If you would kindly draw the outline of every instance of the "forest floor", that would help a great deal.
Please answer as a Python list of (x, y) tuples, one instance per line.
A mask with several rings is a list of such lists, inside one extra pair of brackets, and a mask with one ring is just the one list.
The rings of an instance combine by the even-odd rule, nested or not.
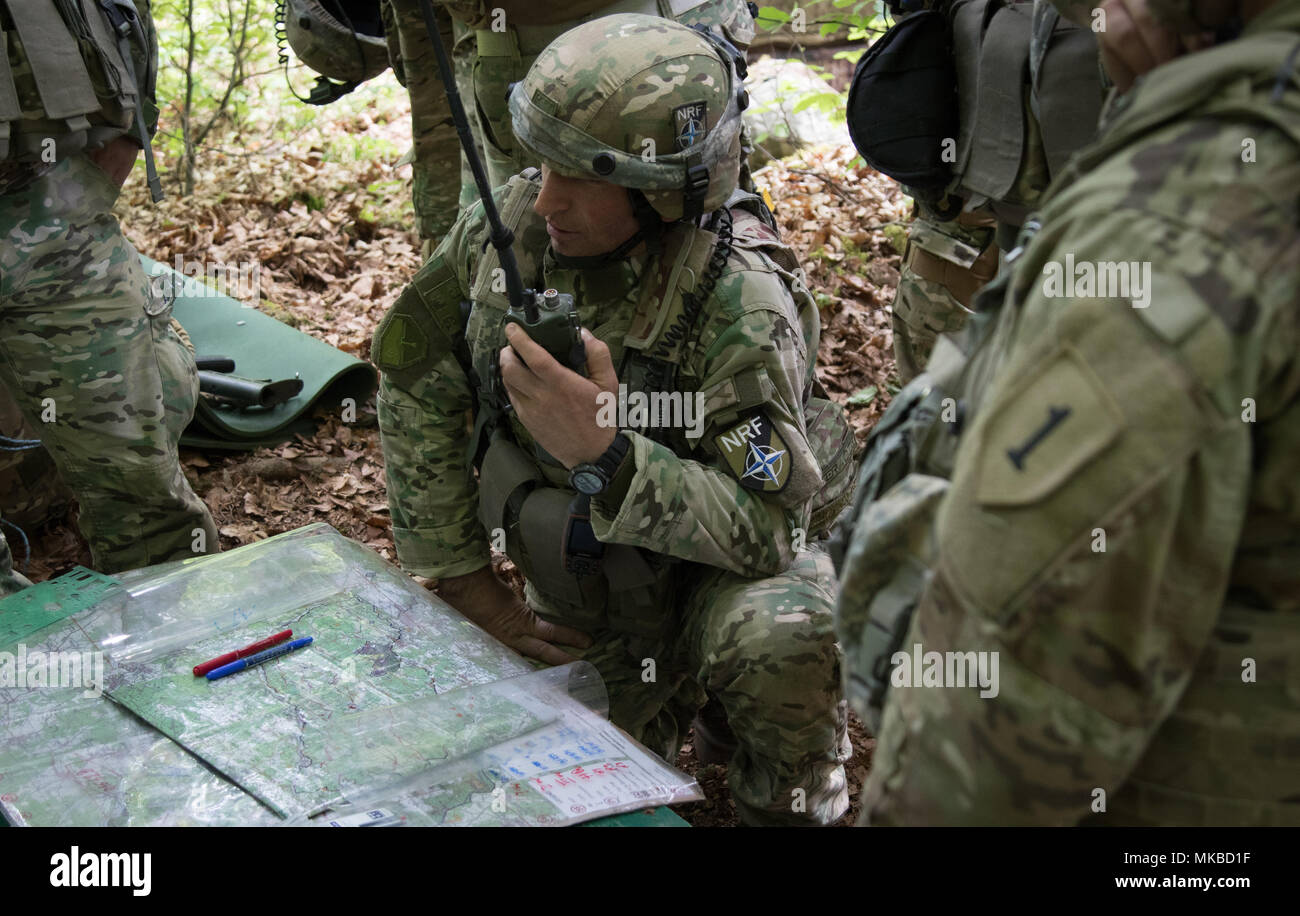
[[(157, 260), (260, 265), (259, 298), (245, 303), (362, 359), (368, 358), (371, 337), (378, 322), (420, 263), (409, 198), (410, 167), (396, 165), (410, 142), (409, 112), (396, 85), (351, 102), (344, 112), (274, 144), (238, 138), (204, 157), (195, 194), (181, 198), (173, 189), (160, 205), (150, 205), (138, 167), (117, 208), (127, 235), (140, 251)], [(784, 235), (806, 269), (822, 315), (818, 376), (835, 399), (846, 406), (860, 444), (896, 389), (888, 306), (893, 296), (908, 216), (907, 201), (895, 183), (864, 167), (852, 167), (855, 152), (849, 147), (818, 149), (765, 167), (755, 177), (772, 197)], [(314, 522), (325, 522), (395, 563), (382, 460), (372, 398), (352, 424), (320, 413), (315, 435), (253, 452), (182, 451), (182, 466), (217, 521), (223, 549), (230, 549)], [(37, 582), (90, 562), (89, 553), (75, 526), (75, 514), (32, 531), (28, 575)], [(676, 810), (696, 826), (736, 824), (723, 767), (698, 767), (689, 740), (677, 762), (697, 778), (708, 799)], [(848, 768), (854, 808), (840, 823), (856, 819), (856, 800), (869, 763), (871, 742), (855, 718), (851, 727), (855, 754)]]

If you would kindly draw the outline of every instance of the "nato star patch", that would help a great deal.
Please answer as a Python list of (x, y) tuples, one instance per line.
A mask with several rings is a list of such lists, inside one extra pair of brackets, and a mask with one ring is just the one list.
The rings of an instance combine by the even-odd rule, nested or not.
[(679, 106), (673, 110), (676, 149), (680, 151), (687, 149), (702, 141), (706, 132), (707, 116), (707, 103), (702, 101)]
[(763, 411), (757, 411), (715, 437), (714, 442), (727, 465), (745, 488), (762, 492), (780, 492), (788, 482), (791, 464), (788, 447)]

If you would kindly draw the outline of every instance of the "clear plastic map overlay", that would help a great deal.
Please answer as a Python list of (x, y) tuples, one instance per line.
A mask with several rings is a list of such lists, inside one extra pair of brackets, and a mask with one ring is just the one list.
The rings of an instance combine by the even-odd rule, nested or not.
[[(583, 663), (539, 672), (370, 551), (323, 525), (314, 525), (223, 554), (123, 574), (97, 604), (26, 635), (22, 643), (0, 646), (0, 811), (10, 823), (35, 825), (399, 823), (454, 825), (559, 825), (701, 796), (696, 786), (606, 721), (605, 691), (594, 668)], [(215, 682), (191, 674), (193, 666), (287, 628), (313, 644)], [(32, 666), (5, 679), (5, 658), (86, 659), (99, 652), (103, 684), (32, 678)]]

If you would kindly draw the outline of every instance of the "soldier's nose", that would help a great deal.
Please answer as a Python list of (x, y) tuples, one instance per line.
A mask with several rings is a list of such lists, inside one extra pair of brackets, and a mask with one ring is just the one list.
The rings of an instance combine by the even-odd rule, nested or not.
[(542, 186), (533, 208), (535, 212), (544, 219), (548, 219), (569, 209), (573, 197), (565, 180), (554, 172), (549, 170), (543, 170), (543, 177)]

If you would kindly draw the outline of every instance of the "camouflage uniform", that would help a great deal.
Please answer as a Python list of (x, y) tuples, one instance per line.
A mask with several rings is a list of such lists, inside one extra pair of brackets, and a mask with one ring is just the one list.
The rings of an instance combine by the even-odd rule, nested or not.
[[(386, 0), (382, 8), (391, 64), (398, 81), (409, 91), (414, 145), (408, 158), (413, 168), (412, 190), (417, 229), (427, 257), (464, 208), (477, 199), (474, 181), (463, 158), (446, 91), (440, 76), (436, 56), (417, 0)], [(448, 15), (442, 3), (433, 4), (443, 43), (452, 57), (458, 86), (476, 142), (480, 133), (472, 100), (471, 66), (474, 36), (471, 30)]]
[(905, 383), (923, 372), (938, 335), (960, 330), (966, 324), (974, 294), (996, 275), (999, 258), (995, 239), (996, 219), (987, 215), (964, 213), (957, 219), (944, 221), (918, 211), (909, 231), (895, 298), (891, 304), (891, 321), (898, 377)]
[[(615, 2), (501, 2), (487, 3), (470, 1), (443, 3), (456, 18), (475, 30), (472, 97), (480, 123), (482, 141), (490, 185), (496, 188), (527, 167), (539, 165), (528, 157), (513, 136), (507, 102), (509, 87), (523, 78), (540, 51), (554, 39), (582, 22), (618, 13), (659, 15), (687, 25), (702, 24), (725, 36), (743, 52), (753, 37), (755, 24), (744, 0), (619, 0)], [(493, 16), (498, 8), (503, 15)]]
[[(13, 395), (28, 423), (35, 429), (80, 505), (80, 522), (97, 569), (112, 572), (194, 555), (195, 531), (203, 531), (205, 550), (216, 550), (218, 537), (208, 511), (189, 486), (179, 465), (177, 443), (195, 408), (198, 392), (195, 364), (170, 326), (171, 304), (155, 294), (135, 252), (110, 212), (120, 189), (85, 153), (60, 151), (56, 162), (0, 161), (0, 357), (0, 384)], [(17, 135), (41, 135), (42, 92), (54, 91), (47, 80), (39, 92), (19, 50), (9, 45), (20, 116)], [(11, 590), (23, 584), (11, 574), (8, 546), (0, 549), (0, 588)]]
[[(890, 312), (899, 378), (905, 383), (923, 371), (938, 335), (959, 330), (968, 321), (972, 296), (995, 276), (999, 267), (999, 238), (1005, 244), (1013, 237), (1026, 211), (1035, 207), (1050, 181), (1049, 163), (1044, 155), (1036, 97), (1026, 94), (1023, 115), (1026, 140), (1015, 153), (1024, 156), (1013, 186), (992, 200), (965, 187), (959, 176), (947, 190), (967, 199), (967, 212), (949, 220), (919, 201), (900, 272), (900, 280)], [(1042, 61), (1060, 37), (1052, 34), (1070, 27), (1055, 22), (1054, 10), (1069, 10), (1070, 0), (1033, 0), (1033, 30), (1028, 37), (1028, 57)], [(1070, 102), (1076, 103), (1080, 85), (1091, 86), (1099, 100), (1103, 87), (1095, 53), (1090, 61), (1077, 56), (1069, 62)], [(982, 129), (985, 133), (1001, 134), (999, 123)], [(953, 0), (942, 0), (929, 6), (953, 7)], [(1005, 66), (1019, 73), (1018, 63), (1008, 60)], [(1048, 107), (1058, 102), (1051, 96), (1042, 102)]]
[[(803, 409), (811, 390), (820, 320), (793, 258), (766, 223), (737, 204), (731, 253), (676, 362), (676, 390), (704, 393), (703, 437), (689, 440), (682, 430), (624, 431), (632, 446), (609, 490), (592, 498), (592, 528), (602, 544), (648, 563), (649, 579), (626, 592), (560, 574), (555, 537), (540, 539), (541, 560), (516, 560), (527, 570), (527, 602), (542, 618), (584, 629), (596, 642), (584, 653), (608, 682), (613, 721), (672, 761), (706, 689), (720, 697), (739, 743), (728, 777), (739, 812), (750, 823), (829, 823), (846, 810), (847, 715), (839, 693), (839, 653), (828, 622), (833, 583), (828, 556), (815, 542), (799, 550), (815, 498), (824, 488), (820, 454), (810, 442)], [(404, 569), (424, 576), (449, 577), (476, 571), (490, 560), (483, 518), (490, 488), (500, 489), (490, 451), (478, 483), (467, 465), (466, 413), (474, 403), (463, 362), (482, 367), (505, 343), (502, 320), (507, 303), (495, 287), (496, 252), (485, 248), (486, 223), (480, 206), (464, 215), (378, 328), (372, 352), (384, 372), (378, 401), (395, 542)], [(599, 266), (563, 267), (551, 251), (543, 220), (531, 211), (540, 183), (534, 170), (498, 190), (503, 219), (514, 228), (521, 273), (532, 286), (573, 293), (582, 325), (607, 344), (621, 380), (631, 392), (654, 390), (636, 362), (681, 303), (669, 279), (683, 252), (711, 255), (717, 237), (684, 221), (668, 225), (658, 248)], [(603, 21), (596, 29), (635, 26), (607, 41), (579, 34), (582, 61), (544, 54), (529, 75), (549, 74), (574, 91), (615, 65), (601, 55), (619, 50), (627, 67), (662, 45), (665, 28), (631, 16)], [(746, 468), (729, 460), (739, 446), (723, 440), (752, 419), (769, 447), (781, 453), (774, 481), (742, 481)], [(566, 470), (538, 452), (528, 431), (511, 416), (510, 427), (535, 486), (565, 502), (573, 495)], [(659, 136), (674, 122), (665, 102), (631, 115), (634, 94), (603, 112), (619, 129)], [(736, 187), (738, 137), (728, 152), (730, 171), (721, 191)], [(458, 327), (461, 300), (475, 302), (463, 332)], [(699, 264), (676, 281), (685, 289), (700, 272)], [(453, 355), (462, 338), (467, 352)]]
[[(866, 687), (880, 680), (875, 664), (920, 642), (926, 652), (998, 652), (1001, 691), (983, 700), (974, 689), (890, 686), (863, 805), (864, 823), (1300, 824), (1300, 702), (1295, 689), (1300, 637), (1300, 238), (1294, 209), (1300, 180), (1300, 84), (1293, 65), (1300, 42), (1300, 7), (1280, 2), (1248, 23), (1240, 38), (1159, 66), (1110, 107), (1098, 142), (1080, 154), (1026, 232), (1010, 276), (982, 294), (966, 337), (939, 342), (929, 371), (901, 393), (870, 442), (862, 485), (883, 491), (857, 518), (837, 610), (854, 706), (873, 716)], [(1148, 289), (1056, 288), (1060, 272), (1133, 260), (1152, 269)], [(901, 434), (919, 447), (911, 474), (890, 488), (886, 453)]]

